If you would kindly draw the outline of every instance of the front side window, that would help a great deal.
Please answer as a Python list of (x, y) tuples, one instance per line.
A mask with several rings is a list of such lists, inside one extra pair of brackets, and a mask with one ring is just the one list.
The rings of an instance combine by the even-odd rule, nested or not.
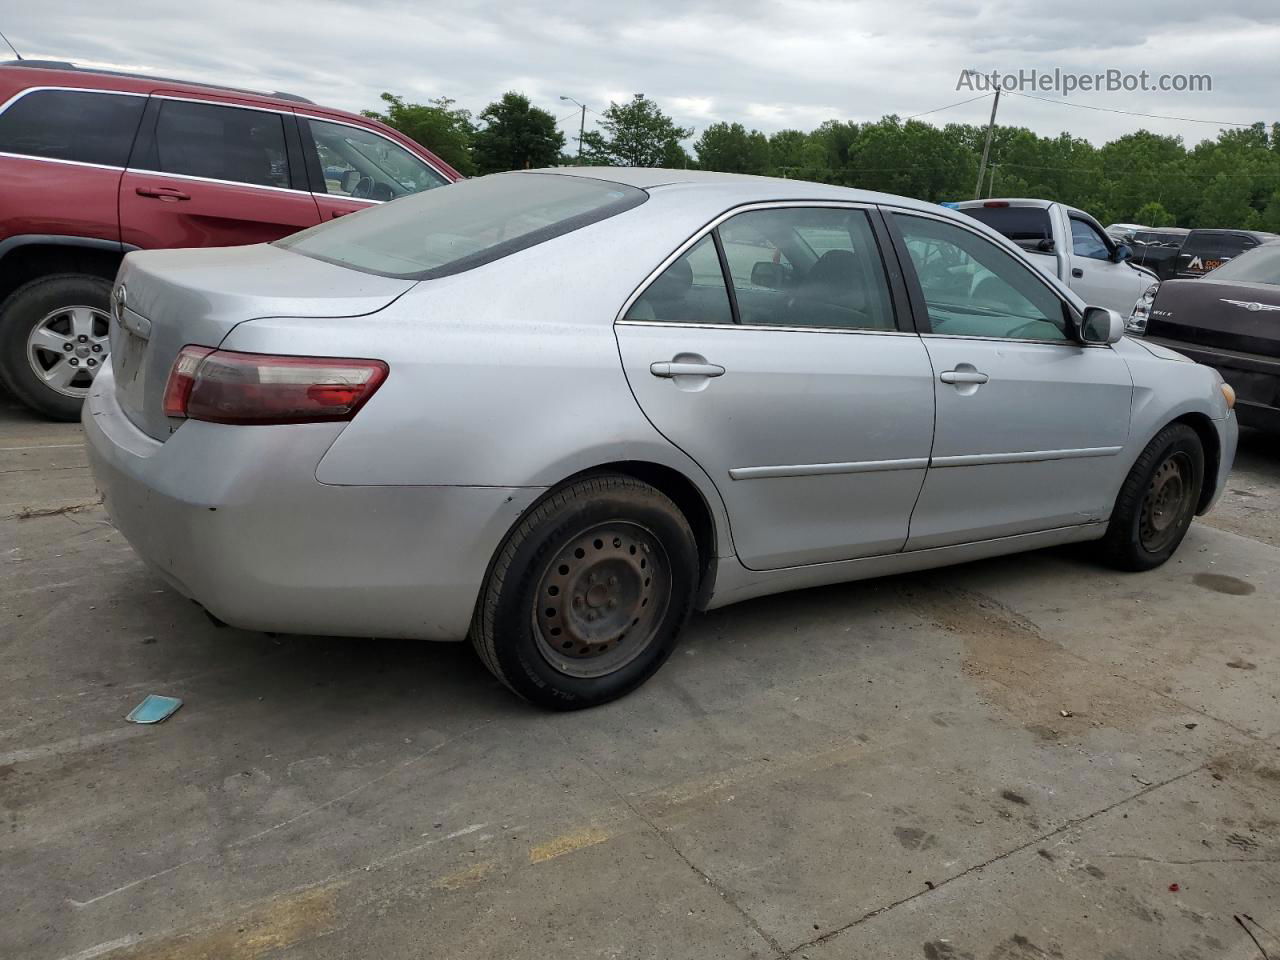
[(1078, 256), (1102, 260), (1110, 260), (1111, 251), (1101, 233), (1088, 222), (1072, 217), (1070, 223), (1072, 234), (1073, 253)]
[(422, 160), (389, 139), (364, 129), (310, 118), (305, 120), (316, 145), (325, 192), (332, 195), (384, 201), (448, 184), (449, 180)]
[(924, 295), (931, 329), (935, 334), (1041, 340), (1069, 340), (1069, 330), (1064, 303), (1026, 267), (1008, 253), (975, 233), (939, 220), (903, 214), (894, 214)]
[(627, 311), (624, 319), (672, 322), (730, 324), (733, 320), (728, 293), (714, 241), (708, 234), (669, 266), (645, 290)]
[(276, 241), (276, 245), (313, 258), (378, 275), (420, 280), (462, 272), (619, 214), (646, 201), (644, 190), (614, 182), (561, 174), (509, 173), (462, 181), (445, 189), (425, 191), (393, 204), (372, 207)]
[(733, 216), (718, 228), (724, 248), (742, 324), (889, 330), (896, 326), (881, 256), (866, 211), (816, 207), (755, 210)]
[(0, 152), (120, 167), (126, 165), (146, 99), (142, 96), (62, 90), (37, 90), (20, 98), (0, 115)]
[(155, 154), (158, 172), (184, 175), (263, 186), (290, 187), (282, 116), (276, 113), (211, 104), (180, 101), (163, 101), (155, 130)]

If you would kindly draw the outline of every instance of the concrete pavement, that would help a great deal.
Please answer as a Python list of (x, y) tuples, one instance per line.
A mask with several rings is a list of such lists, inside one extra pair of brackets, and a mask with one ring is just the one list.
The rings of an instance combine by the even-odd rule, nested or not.
[[(536, 712), (508, 695), (464, 646), (283, 637), (220, 629), (149, 574), (96, 507), (75, 425), (46, 425), (9, 404), (0, 418), (0, 956), (40, 960), (155, 958), (919, 958), (931, 959), (1280, 957), (1280, 449), (1273, 439), (1247, 435), (1228, 496), (1161, 571), (1123, 576), (1093, 565), (1078, 551), (1054, 551), (750, 602), (696, 618), (675, 658), (636, 695), (601, 709), (561, 717)], [(122, 716), (150, 691), (183, 697), (183, 709), (156, 728), (127, 725)]]

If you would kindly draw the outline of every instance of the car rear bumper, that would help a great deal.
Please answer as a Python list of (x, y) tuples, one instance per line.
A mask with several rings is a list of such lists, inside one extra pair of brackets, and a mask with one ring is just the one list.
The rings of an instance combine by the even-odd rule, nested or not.
[(316, 481), (315, 467), (344, 424), (241, 427), (189, 421), (162, 444), (136, 428), (117, 403), (109, 362), (96, 379), (82, 416), (91, 466), (111, 520), (143, 559), (171, 585), (232, 626), (273, 632), (459, 640), (465, 637), (487, 565), (505, 532), (542, 491), (537, 488), (433, 486), (336, 486)]
[(1280, 433), (1280, 357), (1208, 347), (1183, 341), (1157, 337), (1146, 337), (1151, 341), (1175, 350), (1193, 360), (1216, 369), (1237, 393), (1236, 415), (1240, 424)]

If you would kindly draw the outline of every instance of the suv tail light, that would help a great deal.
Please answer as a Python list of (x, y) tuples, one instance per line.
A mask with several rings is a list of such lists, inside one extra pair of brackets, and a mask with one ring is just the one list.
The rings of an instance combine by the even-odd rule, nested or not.
[(229, 424), (280, 424), (350, 420), (385, 380), (390, 368), (381, 360), (265, 355), (216, 350), (206, 347), (187, 345), (179, 352), (166, 385), (163, 404), (166, 416)]

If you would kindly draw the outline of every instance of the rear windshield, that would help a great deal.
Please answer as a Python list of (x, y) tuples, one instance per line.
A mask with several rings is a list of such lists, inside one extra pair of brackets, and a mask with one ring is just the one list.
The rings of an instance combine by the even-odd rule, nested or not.
[(404, 279), (429, 279), (465, 271), (628, 210), (648, 199), (641, 189), (612, 182), (567, 175), (510, 173), (488, 176), (409, 196), (301, 232), (276, 242), (278, 246), (306, 256), (369, 273)]
[(979, 220), (1010, 239), (1022, 245), (1032, 245), (1041, 240), (1052, 238), (1050, 221), (1047, 209), (1039, 207), (964, 207), (961, 212)]
[(1216, 280), (1238, 282), (1253, 282), (1273, 284), (1280, 284), (1280, 243), (1273, 242), (1253, 249), (1229, 261), (1211, 272), (1212, 279)]

